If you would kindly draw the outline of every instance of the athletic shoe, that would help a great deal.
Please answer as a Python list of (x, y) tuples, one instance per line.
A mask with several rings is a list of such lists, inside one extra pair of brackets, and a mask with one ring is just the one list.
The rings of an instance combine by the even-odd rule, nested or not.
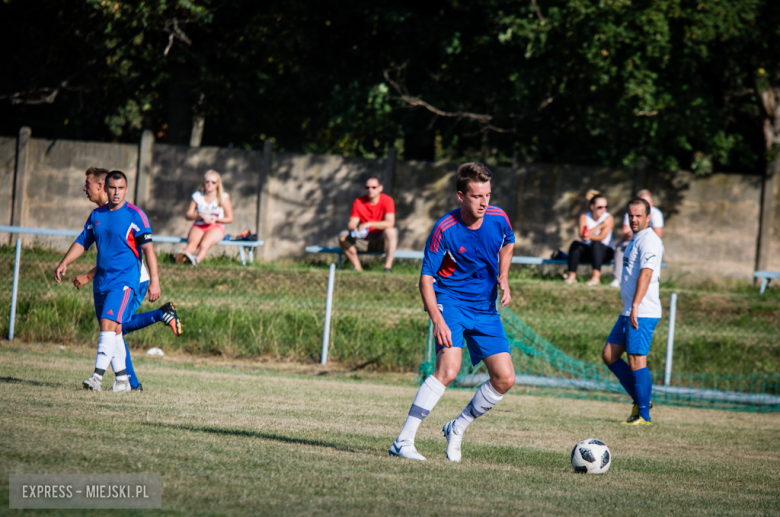
[(143, 391), (143, 387), (141, 383), (139, 383), (138, 386), (131, 388), (131, 391)]
[(187, 259), (184, 254), (184, 253), (181, 252), (177, 254), (175, 261), (177, 264), (181, 264), (185, 262)]
[(172, 330), (177, 337), (183, 333), (183, 329), (181, 321), (178, 316), (175, 306), (171, 301), (161, 307), (162, 313), (163, 311), (162, 321), (168, 325), (169, 325)]
[(194, 266), (195, 266), (199, 263), (198, 262), (195, 256), (190, 253), (185, 252), (181, 252), (187, 260)]
[(620, 288), (620, 281), (617, 279), (613, 279), (610, 284), (610, 287), (615, 288)]
[(97, 379), (97, 378), (93, 376), (88, 379), (82, 382), (82, 387), (87, 390), (97, 391), (101, 391), (101, 380)]
[(625, 422), (621, 422), (621, 424), (626, 425), (651, 425), (652, 423), (648, 421), (644, 420), (644, 419), (641, 415), (637, 414), (628, 418)]
[(445, 438), (446, 438), (448, 443), (446, 451), (447, 458), (451, 461), (456, 462), (461, 462), (461, 444), (463, 437), (462, 432), (455, 427), (455, 419), (445, 424), (442, 430)]
[(412, 442), (400, 442), (394, 441), (389, 450), (389, 455), (413, 460), (426, 461), (426, 458), (419, 453)]
[(121, 381), (116, 381), (116, 379), (109, 391), (120, 392), (130, 392), (131, 390), (129, 380)]
[[(634, 404), (632, 408), (632, 413), (631, 411), (630, 417), (633, 417), (639, 414), (639, 410), (638, 405)], [(653, 409), (653, 405), (651, 401), (649, 408), (649, 409)]]

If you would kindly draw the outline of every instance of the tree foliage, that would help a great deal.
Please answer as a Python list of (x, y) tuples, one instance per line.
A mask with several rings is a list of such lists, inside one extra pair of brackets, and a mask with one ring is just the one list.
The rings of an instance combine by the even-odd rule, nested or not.
[(344, 2), (217, 0), (159, 0), (142, 2), (35, 0), (5, 0), (0, 7), (0, 37), (10, 53), (0, 77), (0, 132), (13, 135), (21, 124), (31, 125), (38, 136), (137, 141), (142, 128), (152, 129), (160, 141), (187, 143), (193, 116), (205, 116), (204, 145), (257, 147), (270, 138), (282, 150), (381, 156), (393, 145), (408, 159), (476, 159), (504, 163), (517, 151), (523, 160), (632, 167), (642, 155), (656, 168), (758, 172), (780, 141), (780, 116), (774, 115), (780, 99), (780, 53), (775, 45), (780, 27), (780, 4), (771, 0), (475, 0)]

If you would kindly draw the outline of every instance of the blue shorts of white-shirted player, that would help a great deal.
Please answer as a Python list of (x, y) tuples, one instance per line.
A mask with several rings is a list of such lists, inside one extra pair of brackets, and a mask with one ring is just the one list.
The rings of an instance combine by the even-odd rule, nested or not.
[[(500, 316), (497, 311), (483, 311), (456, 305), (450, 305), (445, 302), (439, 305), (442, 315), (451, 332), (453, 347), (458, 348), (464, 348), (464, 338), (469, 351), (472, 365), (477, 365), (483, 358), (500, 353), (511, 353), (503, 325)], [(437, 343), (436, 352), (444, 348)]]
[(652, 336), (660, 318), (637, 318), (639, 329), (634, 329), (630, 324), (630, 316), (620, 315), (607, 339), (607, 343), (625, 346), (627, 354), (647, 356), (651, 348)]

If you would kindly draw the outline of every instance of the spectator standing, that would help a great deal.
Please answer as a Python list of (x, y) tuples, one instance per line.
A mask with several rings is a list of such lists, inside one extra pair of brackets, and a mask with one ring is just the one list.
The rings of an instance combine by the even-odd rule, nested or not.
[[(627, 211), (623, 219), (622, 234), (622, 240), (615, 246), (614, 259), (614, 278), (610, 285), (612, 287), (620, 287), (622, 273), (624, 252), (633, 235), (629, 222), (629, 216)], [(651, 210), (649, 227), (657, 234), (659, 238), (662, 238), (664, 223), (664, 217), (661, 211), (654, 206), (652, 195), (649, 190), (643, 189), (638, 192), (635, 197), (646, 200), (649, 205)]]
[(576, 280), (576, 272), (580, 261), (591, 261), (593, 270), (593, 278), (585, 284), (591, 286), (600, 284), (601, 267), (604, 262), (612, 260), (614, 254), (612, 238), (612, 231), (614, 224), (613, 216), (607, 211), (608, 205), (607, 200), (599, 191), (591, 190), (586, 195), (590, 210), (580, 216), (578, 226), (580, 241), (574, 241), (570, 247), (568, 255), (568, 275), (565, 280), (565, 284), (574, 284)]
[(226, 236), (225, 225), (233, 222), (233, 214), (231, 201), (229, 195), (225, 193), (220, 174), (214, 170), (209, 170), (205, 175), (200, 189), (192, 194), (192, 199), (186, 215), (186, 219), (195, 221), (188, 235), (188, 243), (184, 250), (177, 255), (176, 262), (180, 263), (188, 261), (194, 266), (201, 262), (206, 256), (209, 249)]
[(386, 256), (384, 270), (387, 273), (391, 272), (398, 236), (395, 226), (395, 207), (393, 199), (382, 192), (383, 187), (378, 177), (372, 176), (367, 179), (365, 186), (366, 194), (356, 199), (353, 204), (347, 230), (340, 233), (339, 242), (344, 253), (357, 271), (363, 271), (357, 252), (384, 252)]

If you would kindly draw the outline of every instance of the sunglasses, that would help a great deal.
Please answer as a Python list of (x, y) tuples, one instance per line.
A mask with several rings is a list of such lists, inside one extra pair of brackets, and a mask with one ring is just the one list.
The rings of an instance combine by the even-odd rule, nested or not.
[(598, 209), (604, 209), (608, 208), (608, 205), (603, 205), (601, 206), (596, 206), (593, 208)]
[(205, 183), (208, 184), (217, 184), (217, 181), (213, 180), (205, 180)]
[(370, 190), (378, 189), (380, 187), (378, 186), (366, 186), (365, 189)]

